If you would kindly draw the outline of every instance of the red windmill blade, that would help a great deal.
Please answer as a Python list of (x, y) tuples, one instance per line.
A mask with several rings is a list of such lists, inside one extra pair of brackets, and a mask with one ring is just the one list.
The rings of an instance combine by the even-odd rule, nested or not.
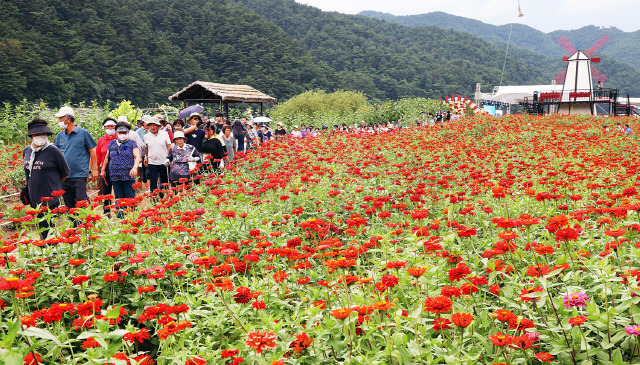
[(567, 69), (566, 71), (566, 69), (563, 71), (554, 78), (554, 79), (556, 82), (556, 84), (563, 84), (565, 80), (566, 76)]
[(556, 42), (563, 48), (569, 52), (569, 55), (573, 55), (578, 51), (568, 39), (566, 36), (561, 36)]
[[(590, 57), (610, 41), (610, 39), (605, 33), (584, 53), (588, 57)], [(561, 36), (557, 41), (558, 44), (572, 55), (576, 53), (577, 49), (573, 45), (566, 36)], [(608, 78), (598, 70), (592, 65), (591, 66), (592, 77), (596, 80), (604, 82)], [(557, 84), (561, 84), (565, 82), (566, 76), (566, 69), (554, 78)], [(593, 58), (590, 60), (594, 63), (600, 62), (600, 58)], [(567, 61), (569, 57), (564, 57), (563, 60)]]
[(587, 57), (591, 57), (592, 53), (593, 54), (600, 49), (610, 41), (610, 38), (605, 34), (604, 34), (585, 52), (584, 52)]
[(592, 65), (591, 66), (591, 70), (592, 76), (596, 81), (600, 81), (605, 82), (607, 79), (607, 77), (598, 70)]

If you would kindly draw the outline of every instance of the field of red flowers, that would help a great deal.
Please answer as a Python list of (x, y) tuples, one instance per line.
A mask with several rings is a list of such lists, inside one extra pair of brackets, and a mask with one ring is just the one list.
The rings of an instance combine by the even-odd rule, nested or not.
[[(338, 135), (286, 144), (273, 144), (241, 159), (224, 177), (204, 177), (201, 184), (170, 190), (164, 198), (142, 197), (125, 202), (131, 211), (122, 223), (101, 215), (101, 196), (75, 212), (48, 212), (60, 218), (56, 238), (41, 242), (33, 230), (35, 210), (18, 207), (12, 213), (19, 232), (4, 239), (0, 254), (0, 362), (11, 364), (449, 364), (618, 364), (640, 362), (640, 295), (638, 139), (602, 129), (603, 119), (513, 116), (505, 119), (478, 117), (440, 128), (408, 129), (386, 135)], [(74, 230), (65, 216), (74, 215), (83, 223)]]

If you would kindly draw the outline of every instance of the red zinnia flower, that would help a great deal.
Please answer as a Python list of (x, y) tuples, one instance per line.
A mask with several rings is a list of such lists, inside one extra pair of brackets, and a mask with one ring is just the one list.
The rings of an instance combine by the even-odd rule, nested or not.
[(234, 295), (234, 301), (237, 303), (247, 303), (252, 299), (257, 298), (263, 292), (251, 292), (250, 288), (244, 287), (239, 287), (235, 290), (238, 292)]
[(103, 276), (103, 280), (106, 282), (113, 282), (118, 281), (119, 277), (118, 273), (112, 273), (114, 272), (106, 274)]
[(542, 287), (538, 286), (534, 287), (528, 288), (522, 288), (521, 293), (518, 298), (519, 299), (526, 303), (532, 301), (539, 301), (541, 297), (529, 297), (525, 296), (525, 295), (536, 292), (543, 292), (544, 290)]
[(445, 296), (439, 296), (437, 297), (430, 297), (426, 299), (424, 305), (425, 307), (425, 311), (438, 314), (441, 313), (446, 313), (452, 310), (452, 302), (450, 298)]
[(273, 274), (273, 278), (276, 283), (279, 283), (287, 279), (289, 275), (284, 271), (278, 271)]
[(223, 350), (221, 354), (221, 358), (226, 358), (235, 357), (240, 352), (237, 350)]
[(309, 337), (307, 333), (303, 332), (302, 334), (296, 336), (296, 340), (294, 341), (290, 344), (290, 348), (293, 350), (294, 354), (297, 354), (302, 351), (306, 349), (310, 346), (313, 341), (313, 338)]
[(221, 217), (226, 218), (236, 218), (236, 213), (233, 211), (221, 211)]
[(502, 332), (498, 332), (498, 333), (491, 336), (489, 338), (494, 345), (497, 346), (501, 347), (502, 346), (506, 346), (511, 344), (513, 340), (512, 336), (503, 334)]
[(263, 331), (259, 331), (251, 332), (247, 335), (247, 339), (244, 344), (253, 349), (259, 354), (265, 349), (270, 348), (276, 348), (276, 337), (274, 332), (265, 330)]
[(395, 287), (398, 283), (399, 281), (398, 277), (391, 275), (383, 275), (381, 281), (386, 287), (391, 287), (391, 288)]
[(573, 317), (569, 319), (568, 323), (573, 326), (578, 326), (582, 325), (586, 322), (587, 318), (584, 316), (576, 316), (578, 317)]
[(609, 236), (612, 237), (619, 237), (624, 235), (627, 231), (621, 228), (614, 230), (606, 230), (604, 233)]
[(0, 290), (17, 290), (27, 283), (21, 280), (17, 277), (10, 277), (8, 278), (0, 277)]
[(496, 310), (491, 316), (496, 319), (502, 322), (507, 322), (511, 320), (512, 318), (516, 317), (515, 314), (510, 311), (502, 309), (498, 310)]
[(438, 318), (434, 320), (434, 325), (433, 329), (437, 331), (443, 330), (446, 329), (450, 329), (452, 328), (448, 325), (452, 322), (448, 319), (444, 318)]
[(80, 265), (86, 262), (88, 260), (84, 259), (70, 259), (69, 261), (69, 265), (76, 266)]
[(136, 341), (140, 342), (138, 343), (143, 343), (145, 339), (150, 339), (150, 336), (146, 328), (143, 328), (138, 331), (130, 332), (124, 335), (123, 338), (124, 340), (129, 342), (132, 343)]
[(81, 275), (82, 276), (77, 276), (72, 279), (72, 283), (75, 285), (80, 285), (85, 282), (89, 280), (90, 278), (89, 276)]
[(188, 360), (185, 363), (185, 365), (206, 365), (206, 360), (199, 356)]
[(137, 291), (140, 294), (150, 292), (155, 292), (155, 287), (153, 286), (143, 286), (138, 288)]
[(349, 308), (346, 308), (342, 309), (332, 310), (330, 313), (332, 316), (338, 319), (344, 319), (348, 317), (352, 311), (353, 310)]
[(31, 351), (24, 357), (24, 365), (29, 365), (42, 364), (44, 363), (41, 357), (37, 352)]
[(513, 345), (520, 349), (525, 350), (529, 349), (533, 346), (534, 342), (533, 338), (529, 335), (525, 333), (526, 334), (520, 335), (522, 336), (513, 337)]
[(558, 230), (555, 235), (556, 242), (557, 241), (566, 240), (576, 240), (579, 236), (579, 234), (575, 229), (571, 228), (563, 228), (565, 229)]
[(470, 314), (462, 313), (454, 313), (451, 317), (451, 321), (458, 327), (464, 328), (468, 327), (473, 320), (474, 316)]
[(423, 275), (426, 270), (426, 268), (424, 267), (411, 267), (407, 269), (407, 271), (411, 276), (415, 277), (419, 277)]
[(455, 281), (459, 281), (469, 274), (471, 274), (471, 272), (468, 266), (464, 263), (460, 263), (458, 266), (448, 271), (449, 276), (449, 280), (452, 282)]
[(96, 341), (94, 337), (90, 337), (85, 340), (82, 345), (82, 348), (91, 348), (100, 347), (101, 345)]
[(551, 360), (555, 357), (549, 353), (545, 353), (547, 352), (543, 353), (536, 353), (535, 356), (537, 358), (542, 362), (551, 362)]

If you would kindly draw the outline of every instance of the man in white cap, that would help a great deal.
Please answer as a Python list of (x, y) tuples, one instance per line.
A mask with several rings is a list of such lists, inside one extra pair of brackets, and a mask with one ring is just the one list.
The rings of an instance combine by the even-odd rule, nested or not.
[[(144, 135), (144, 140), (146, 147), (146, 158), (144, 163), (147, 168), (147, 177), (150, 182), (150, 189), (153, 193), (158, 187), (158, 178), (161, 184), (165, 184), (169, 183), (167, 169), (165, 165), (171, 143), (169, 136), (165, 131), (160, 130), (161, 124), (159, 120), (154, 117), (149, 117), (147, 123), (150, 132)], [(165, 195), (161, 193), (159, 195), (161, 198)]]
[(298, 125), (295, 125), (293, 131), (291, 133), (291, 137), (296, 138), (302, 138), (302, 135), (299, 129)]
[(64, 191), (63, 197), (65, 205), (69, 208), (75, 208), (79, 201), (88, 200), (87, 189), (87, 182), (89, 178), (95, 183), (98, 178), (98, 170), (96, 154), (96, 148), (97, 144), (89, 132), (85, 129), (75, 125), (75, 117), (74, 110), (70, 107), (66, 106), (61, 108), (55, 115), (58, 119), (59, 126), (63, 130), (57, 134), (54, 140), (54, 144), (64, 155), (70, 169), (70, 173), (63, 183), (62, 188)]

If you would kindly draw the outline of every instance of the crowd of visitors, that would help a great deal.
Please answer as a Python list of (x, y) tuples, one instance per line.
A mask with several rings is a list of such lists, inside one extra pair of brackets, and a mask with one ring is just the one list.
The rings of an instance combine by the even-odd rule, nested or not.
[[(121, 220), (124, 216), (123, 207), (128, 199), (135, 198), (135, 181), (139, 180), (143, 190), (153, 198), (164, 198), (163, 188), (196, 181), (207, 172), (220, 173), (237, 158), (239, 153), (246, 153), (263, 145), (293, 139), (309, 139), (323, 134), (348, 133), (383, 133), (401, 128), (399, 123), (368, 125), (364, 122), (359, 125), (334, 125), (331, 131), (327, 125), (320, 128), (294, 125), (290, 132), (279, 122), (272, 130), (268, 123), (254, 123), (252, 118), (244, 117), (231, 121), (225, 119), (223, 113), (217, 113), (212, 121), (197, 113), (193, 113), (185, 120), (177, 119), (170, 123), (161, 115), (143, 115), (133, 129), (125, 116), (106, 118), (102, 124), (103, 136), (96, 142), (88, 131), (76, 125), (74, 109), (62, 106), (56, 115), (61, 130), (55, 134), (48, 126), (48, 122), (41, 118), (34, 119), (27, 126), (31, 144), (23, 150), (24, 166), (27, 183), (21, 194), (24, 203), (36, 208), (39, 204), (54, 209), (61, 206), (60, 196), (66, 209), (82, 208), (88, 199), (87, 182), (97, 183), (99, 194), (115, 200), (116, 216)], [(45, 215), (46, 208), (38, 218), (41, 236), (46, 237), (51, 227), (51, 222)], [(104, 198), (104, 213), (110, 216), (114, 201)], [(54, 134), (53, 144), (49, 142), (49, 136)]]

